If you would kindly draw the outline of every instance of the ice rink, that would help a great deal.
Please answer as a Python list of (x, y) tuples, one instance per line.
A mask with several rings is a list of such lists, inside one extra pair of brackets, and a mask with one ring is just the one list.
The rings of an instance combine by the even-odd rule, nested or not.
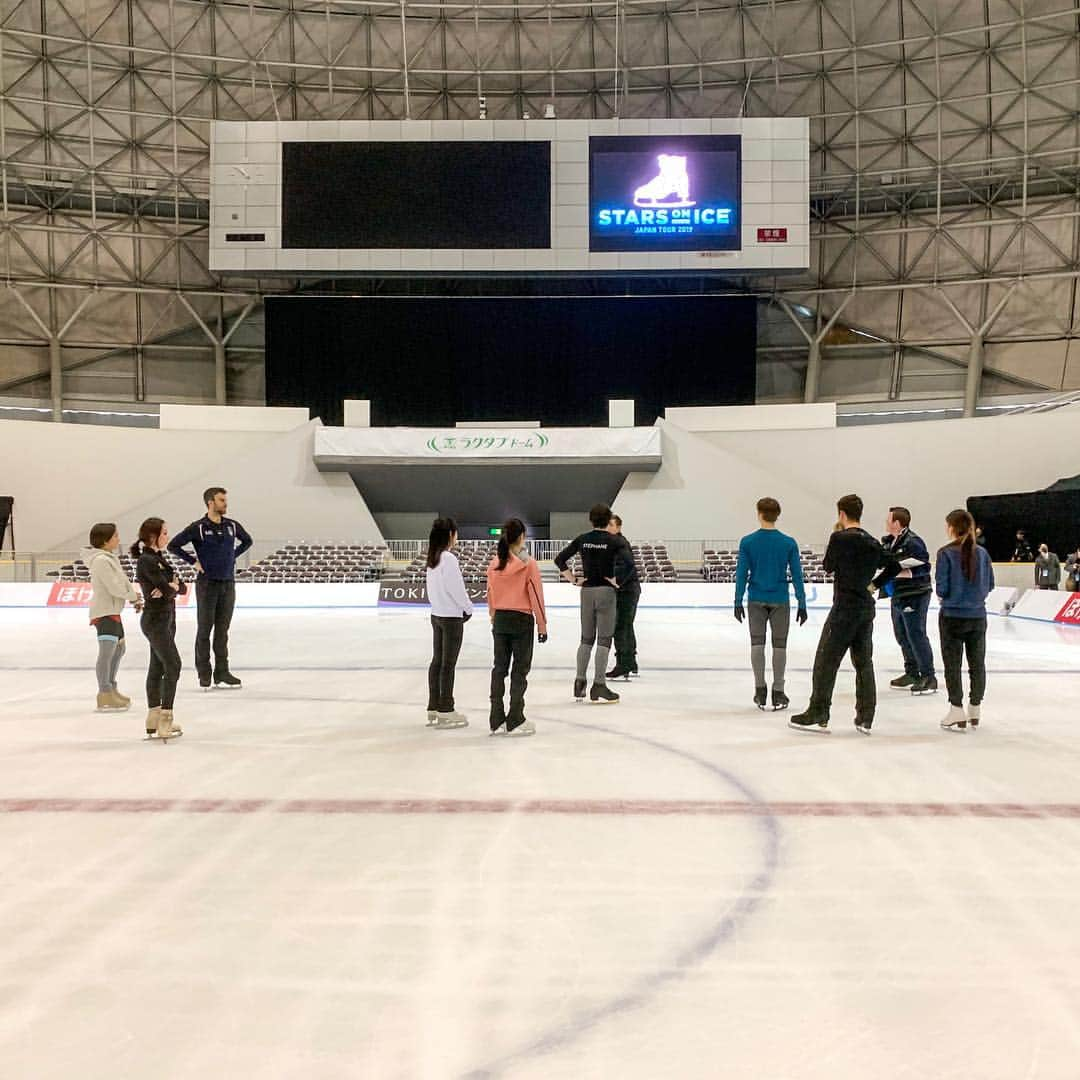
[[(237, 610), (232, 661), (244, 690), (198, 693), (191, 664), (195, 612), (181, 611), (178, 639), (186, 666), (175, 713), (186, 735), (168, 746), (141, 741), (146, 647), (132, 614), (120, 687), (141, 706), (124, 715), (93, 713), (95, 643), (84, 611), (0, 610), (0, 924), (0, 1076), (14, 1078), (372, 1078), (663, 1078), (1077, 1080), (1080, 1064), (1080, 630), (991, 618), (989, 687), (981, 730), (960, 735), (940, 731), (946, 695), (915, 699), (886, 686), (901, 666), (888, 622), (879, 614), (876, 641), (879, 711), (871, 739), (852, 728), (853, 675), (844, 666), (828, 738), (802, 735), (753, 707), (747, 633), (726, 610), (641, 610), (638, 626), (642, 675), (616, 706), (575, 705), (570, 699), (577, 613), (553, 611), (550, 643), (537, 647), (526, 712), (539, 729), (535, 739), (487, 738), (486, 702), (491, 643), (482, 613), (467, 626), (456, 695), (473, 726), (456, 732), (424, 728), (429, 632), (425, 611)], [(821, 614), (790, 635), (788, 689), (795, 710), (805, 706)]]

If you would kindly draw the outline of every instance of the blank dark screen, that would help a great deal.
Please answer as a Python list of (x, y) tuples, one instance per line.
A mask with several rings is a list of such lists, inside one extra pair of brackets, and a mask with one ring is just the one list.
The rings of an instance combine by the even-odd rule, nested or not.
[(750, 404), (755, 400), (756, 304), (754, 298), (697, 296), (669, 297), (479, 298), (270, 297), (266, 302), (266, 404), (307, 406), (327, 424), (341, 424), (344, 398), (371, 400), (373, 423), (379, 425), (442, 426), (461, 420), (536, 420), (555, 426), (607, 425), (610, 398), (634, 398), (638, 424), (652, 424), (666, 406)]
[(390, 248), (433, 249), (497, 249), (550, 248), (551, 186), (550, 143), (546, 141), (420, 142), (287, 142), (283, 144), (282, 248), (337, 249)]

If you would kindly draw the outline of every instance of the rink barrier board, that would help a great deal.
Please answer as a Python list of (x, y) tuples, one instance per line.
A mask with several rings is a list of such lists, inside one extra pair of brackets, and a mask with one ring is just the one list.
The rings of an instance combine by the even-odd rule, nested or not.
[[(242, 583), (236, 584), (237, 607), (244, 609), (376, 609), (390, 611), (410, 610), (429, 611), (428, 605), (413, 602), (380, 604), (380, 583), (302, 584)], [(732, 609), (734, 602), (734, 586), (729, 583), (650, 583), (643, 586), (639, 609)], [(993, 614), (1007, 614), (1015, 602), (1017, 615), (1053, 622), (1071, 594), (1028, 592), (1016, 603), (1017, 589), (1004, 587), (993, 590), (987, 602), (987, 611)], [(57, 583), (1, 583), (0, 588), (0, 608), (86, 607), (86, 590), (78, 590), (76, 601), (57, 603), (63, 593)], [(580, 595), (577, 587), (562, 582), (545, 585), (545, 605), (551, 609), (578, 608)], [(807, 606), (812, 610), (827, 610), (832, 604), (832, 585), (807, 585)], [(888, 611), (888, 601), (878, 603), (879, 610)], [(937, 609), (936, 598), (931, 605), (931, 612)], [(1056, 598), (1056, 607), (1048, 598)]]

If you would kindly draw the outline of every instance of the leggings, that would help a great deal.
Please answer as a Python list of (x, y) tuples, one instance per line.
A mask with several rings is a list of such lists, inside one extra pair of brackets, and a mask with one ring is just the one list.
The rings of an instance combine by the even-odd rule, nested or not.
[(175, 643), (176, 624), (174, 607), (170, 604), (162, 610), (156, 611), (144, 610), (140, 626), (150, 645), (150, 659), (147, 677), (146, 690), (148, 707), (172, 710), (174, 702), (177, 684), (182, 665), (181, 658)]
[(606, 669), (615, 628), (617, 609), (615, 588), (607, 586), (582, 587), (580, 604), (581, 622), (581, 642), (577, 650), (576, 679), (586, 679), (590, 657), (595, 643), (595, 660), (594, 683), (601, 686), (606, 685)]
[(433, 633), (433, 654), (428, 673), (429, 696), (427, 708), (429, 712), (452, 713), (455, 707), (454, 694), (455, 670), (463, 639), (464, 618), (460, 617), (442, 617), (431, 615)]
[(752, 665), (756, 687), (765, 687), (765, 645), (767, 628), (771, 632), (772, 649), (773, 690), (783, 693), (785, 685), (786, 659), (786, 647), (790, 624), (790, 603), (770, 604), (751, 601), (748, 605)]

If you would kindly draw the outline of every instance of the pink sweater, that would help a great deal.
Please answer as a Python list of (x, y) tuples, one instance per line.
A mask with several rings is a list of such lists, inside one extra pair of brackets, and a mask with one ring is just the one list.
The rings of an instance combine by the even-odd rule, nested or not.
[(535, 616), (537, 623), (537, 633), (546, 634), (547, 628), (542, 582), (538, 565), (531, 557), (524, 561), (511, 553), (504, 570), (499, 570), (498, 558), (493, 558), (487, 569), (488, 603), (489, 612), (500, 610), (517, 611)]

